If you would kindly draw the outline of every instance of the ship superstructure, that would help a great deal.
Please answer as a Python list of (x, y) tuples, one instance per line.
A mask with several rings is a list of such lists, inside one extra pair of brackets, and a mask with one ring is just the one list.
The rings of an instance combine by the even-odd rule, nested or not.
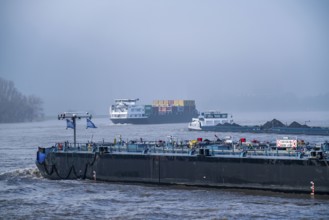
[(205, 111), (200, 113), (198, 117), (199, 118), (194, 118), (193, 117), (192, 122), (190, 122), (188, 126), (189, 130), (202, 130), (202, 128), (210, 126), (211, 127), (216, 126), (222, 124), (232, 124), (233, 122), (233, 117), (232, 115), (227, 113), (223, 113), (219, 111)]
[(110, 107), (110, 112), (109, 110), (110, 117), (113, 122), (120, 121), (132, 121), (137, 119), (138, 120), (144, 120), (148, 118), (145, 114), (145, 106), (143, 105), (138, 105), (137, 102), (140, 99), (115, 99), (115, 104)]

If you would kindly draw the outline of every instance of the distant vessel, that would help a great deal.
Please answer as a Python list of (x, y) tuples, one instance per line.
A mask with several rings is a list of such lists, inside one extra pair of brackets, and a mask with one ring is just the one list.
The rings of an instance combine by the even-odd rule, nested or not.
[(197, 112), (195, 102), (194, 100), (154, 100), (152, 105), (141, 105), (136, 103), (140, 100), (138, 99), (116, 99), (115, 104), (111, 106), (109, 110), (110, 120), (115, 124), (150, 124), (173, 123), (178, 123), (189, 122), (192, 118), (198, 116)]
[(188, 128), (191, 130), (202, 130), (206, 127), (212, 127), (217, 125), (226, 124), (226, 123), (231, 124), (233, 123), (233, 116), (227, 113), (222, 113), (218, 111), (207, 111), (203, 112), (200, 112), (198, 118), (193, 118), (191, 123), (189, 123)]
[(240, 125), (233, 122), (233, 116), (229, 115), (226, 113), (218, 113), (210, 114), (215, 117), (209, 117), (209, 114), (207, 112), (208, 118), (201, 115), (197, 118), (193, 118), (191, 122), (187, 125), (189, 130), (204, 131), (227, 132), (237, 132), (260, 133), (282, 134), (301, 135), (316, 135), (329, 136), (329, 128), (325, 127), (311, 127), (306, 125), (302, 125), (297, 122), (293, 122), (288, 126), (276, 119), (269, 121), (262, 125), (246, 126)]

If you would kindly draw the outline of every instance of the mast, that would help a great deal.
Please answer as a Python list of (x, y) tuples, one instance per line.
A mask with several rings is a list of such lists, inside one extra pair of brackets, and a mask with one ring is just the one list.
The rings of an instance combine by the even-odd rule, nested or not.
[(76, 119), (86, 118), (91, 119), (92, 117), (92, 115), (87, 112), (65, 112), (58, 115), (58, 120), (71, 119), (73, 123), (74, 137), (74, 147), (76, 147)]

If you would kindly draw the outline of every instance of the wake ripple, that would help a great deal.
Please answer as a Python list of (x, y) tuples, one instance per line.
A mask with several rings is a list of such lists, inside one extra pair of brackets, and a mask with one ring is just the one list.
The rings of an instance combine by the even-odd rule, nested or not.
[(19, 169), (13, 170), (6, 172), (0, 174), (0, 181), (16, 179), (24, 179), (28, 178), (33, 179), (40, 178), (42, 177), (41, 174), (37, 168), (22, 168), (24, 169)]

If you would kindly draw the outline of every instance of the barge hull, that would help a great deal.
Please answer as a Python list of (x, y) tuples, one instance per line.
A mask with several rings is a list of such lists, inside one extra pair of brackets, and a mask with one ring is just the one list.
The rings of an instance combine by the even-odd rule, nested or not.
[(204, 126), (199, 129), (199, 130), (203, 131), (224, 132), (230, 132), (251, 133), (261, 133), (276, 134), (280, 134), (301, 135), (314, 135), (329, 136), (329, 129), (327, 128), (285, 128), (283, 127), (266, 129), (262, 129), (256, 126), (239, 126), (241, 127), (235, 126)]
[(316, 189), (316, 193), (329, 194), (329, 168), (327, 160), (309, 159), (256, 158), (240, 157), (224, 157), (197, 155), (160, 155), (152, 154), (88, 153), (74, 153), (50, 152), (43, 163), (36, 162), (41, 173), (44, 177), (52, 179), (93, 179), (105, 181), (164, 184), (176, 184), (194, 186), (219, 187), (254, 189), (289, 192), (299, 192), (310, 193), (311, 180), (315, 183)]
[(112, 123), (117, 124), (158, 124), (177, 123), (186, 123), (190, 121), (197, 114), (191, 113), (185, 113), (183, 114), (177, 114), (157, 115), (151, 115), (146, 118), (112, 118), (110, 119)]

